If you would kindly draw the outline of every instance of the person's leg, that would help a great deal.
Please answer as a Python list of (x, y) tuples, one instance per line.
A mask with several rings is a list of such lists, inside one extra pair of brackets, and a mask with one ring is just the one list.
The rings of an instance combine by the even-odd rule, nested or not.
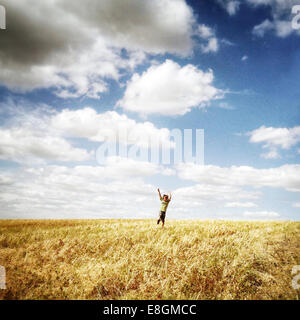
[(161, 212), (159, 212), (159, 216), (157, 222), (157, 224), (159, 224), (161, 220)]
[(162, 228), (164, 228), (165, 220), (165, 212), (161, 217), (162, 224)]

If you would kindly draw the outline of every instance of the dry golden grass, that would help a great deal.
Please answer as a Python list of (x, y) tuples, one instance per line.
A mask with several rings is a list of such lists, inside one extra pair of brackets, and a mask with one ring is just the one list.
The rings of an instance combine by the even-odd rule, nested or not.
[(7, 278), (7, 290), (0, 290), (0, 299), (299, 299), (300, 293), (291, 287), (291, 268), (300, 264), (300, 222), (249, 222), (168, 220), (164, 231), (151, 220), (62, 220), (58, 221), (44, 220), (0, 220), (0, 265), (6, 266)]

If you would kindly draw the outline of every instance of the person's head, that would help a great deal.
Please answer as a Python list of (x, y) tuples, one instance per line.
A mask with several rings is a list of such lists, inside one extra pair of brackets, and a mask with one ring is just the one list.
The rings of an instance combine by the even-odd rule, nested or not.
[(166, 201), (168, 200), (168, 195), (164, 194), (163, 196), (163, 200)]

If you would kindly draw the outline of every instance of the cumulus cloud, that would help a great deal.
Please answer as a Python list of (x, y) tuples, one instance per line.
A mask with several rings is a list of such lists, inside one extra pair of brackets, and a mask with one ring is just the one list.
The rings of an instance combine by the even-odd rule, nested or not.
[[(300, 192), (300, 165), (285, 165), (277, 168), (263, 169), (258, 169), (246, 166), (234, 166), (226, 168), (210, 165), (199, 165), (191, 163), (181, 163), (176, 168), (178, 177), (184, 180), (195, 182), (197, 184), (187, 187), (179, 188), (174, 191), (174, 199), (173, 203), (183, 212), (189, 212), (193, 211), (198, 212), (206, 217), (205, 212), (215, 212), (217, 207), (225, 210), (214, 216), (220, 218), (226, 216), (226, 209), (253, 208), (259, 207), (255, 202), (263, 197), (263, 192), (262, 188), (266, 187), (273, 188), (281, 188), (291, 192)], [(251, 212), (246, 215), (242, 215), (250, 219), (274, 218), (279, 217), (273, 213), (265, 213), (270, 211), (261, 211)], [(195, 202), (199, 203), (195, 208), (189, 209), (188, 203), (193, 203)], [(186, 201), (187, 205), (181, 206), (180, 201)], [(232, 212), (227, 212), (228, 216), (233, 218)], [(241, 218), (241, 214), (237, 214), (235, 218)]]
[(128, 81), (125, 93), (122, 99), (118, 101), (117, 106), (129, 111), (137, 112), (143, 115), (152, 114), (175, 115), (183, 115), (196, 107), (203, 108), (209, 105), (212, 100), (223, 97), (223, 92), (213, 86), (212, 82), (214, 78), (212, 70), (205, 72), (190, 64), (183, 67), (171, 60), (166, 60), (164, 63), (152, 66), (141, 75), (136, 74)]
[(19, 127), (6, 129), (0, 129), (0, 160), (10, 160), (18, 162), (28, 162), (40, 159), (62, 161), (82, 161), (91, 159), (92, 156), (86, 150), (74, 147), (67, 141), (60, 137), (52, 136), (47, 133), (43, 133), (39, 130)]
[(186, 200), (190, 200), (209, 201), (213, 202), (220, 201), (222, 202), (227, 201), (241, 200), (252, 199), (252, 200), (257, 199), (261, 196), (261, 193), (256, 191), (247, 191), (240, 188), (236, 186), (228, 185), (213, 185), (203, 182), (204, 183), (194, 185), (189, 187), (180, 188), (175, 190), (174, 194), (177, 199), (183, 198)]
[(300, 208), (300, 202), (296, 202), (291, 205), (295, 208)]
[(238, 11), (241, 3), (239, 2), (241, 1), (233, 0), (217, 0), (220, 5), (227, 11), (227, 13), (231, 16), (235, 15)]
[(250, 142), (257, 143), (265, 143), (269, 146), (273, 145), (275, 146), (279, 146), (284, 149), (288, 149), (293, 146), (300, 142), (300, 125), (292, 128), (279, 128), (267, 127), (263, 126), (249, 133), (250, 137)]
[(225, 207), (230, 208), (250, 208), (257, 207), (257, 204), (256, 204), (252, 202), (229, 202), (225, 204)]
[(222, 109), (229, 110), (233, 110), (236, 108), (232, 106), (228, 103), (226, 102), (222, 102), (218, 104), (218, 107)]
[[(253, 28), (253, 34), (259, 37), (263, 37), (266, 33), (271, 32), (275, 33), (279, 37), (284, 38), (294, 33), (300, 35), (300, 30), (293, 30), (291, 21), (293, 17), (292, 14), (291, 15), (293, 6), (299, 5), (299, 0), (246, 0), (245, 3), (252, 7), (263, 7), (270, 8), (271, 19), (266, 19), (264, 20)], [(238, 12), (242, 1), (234, 0), (217, 0), (220, 5), (227, 11), (229, 15), (233, 16)]]
[(280, 214), (276, 212), (272, 211), (246, 211), (242, 214), (246, 217), (256, 219), (270, 219), (279, 218), (280, 216)]
[[(172, 199), (171, 208), (172, 215), (184, 218), (208, 218), (212, 219), (217, 218), (224, 218), (228, 214), (224, 208), (226, 208), (226, 203), (230, 202), (232, 203), (238, 199), (241, 203), (250, 203), (249, 200), (255, 200), (261, 197), (261, 193), (256, 191), (248, 191), (236, 186), (218, 186), (202, 183), (186, 187), (181, 187), (173, 191), (173, 195)], [(222, 212), (218, 212), (221, 208)]]
[(191, 53), (193, 46), (192, 38), (195, 21), (192, 9), (188, 6), (184, 0), (153, 0), (149, 1), (129, 0), (101, 1), (89, 0), (84, 3), (80, 2), (64, 0), (50, 1), (38, 1), (33, 4), (31, 0), (15, 1), (2, 0), (2, 4), (7, 8), (7, 29), (1, 33), (0, 64), (0, 83), (15, 91), (26, 91), (41, 88), (52, 88), (58, 96), (65, 98), (84, 96), (99, 98), (103, 92), (108, 90), (107, 79), (119, 80), (124, 70), (130, 71), (145, 60), (147, 53), (156, 54), (171, 53), (181, 55), (187, 55)]
[[(277, 149), (275, 148), (270, 148), (269, 151), (261, 154), (261, 157), (265, 159), (276, 159), (280, 158), (280, 155)], [(263, 147), (266, 148), (266, 146)]]
[[(81, 165), (72, 167), (53, 165), (47, 165), (33, 168), (21, 167), (15, 170), (5, 171), (0, 172), (0, 184), (1, 188), (0, 203), (3, 209), (1, 218), (113, 218), (152, 218), (159, 206), (159, 202), (156, 192), (156, 187), (143, 181), (143, 178), (159, 174), (169, 174), (168, 169), (152, 163), (117, 157), (108, 157), (106, 163), (102, 166)], [(173, 191), (173, 198), (170, 208), (173, 218), (207, 217), (213, 208), (253, 208), (257, 206), (253, 202), (261, 197), (263, 193), (253, 190), (247, 190), (238, 185), (227, 183), (224, 179), (223, 183), (216, 184), (203, 181), (192, 186), (179, 188)], [(246, 218), (253, 218), (274, 217), (269, 214), (255, 213), (251, 212)], [(225, 215), (212, 215), (217, 218)]]
[(291, 34), (293, 31), (291, 23), (291, 21), (280, 21), (274, 20), (276, 21), (270, 21), (269, 19), (265, 19), (261, 24), (255, 26), (253, 30), (253, 34), (259, 37), (263, 37), (268, 31), (275, 31), (276, 35), (279, 37), (284, 38)]
[[(23, 167), (13, 170), (0, 172), (0, 184), (1, 188), (0, 203), (2, 210), (1, 218), (120, 218), (153, 218), (159, 207), (159, 202), (156, 191), (156, 187), (143, 181), (143, 178), (163, 172), (163, 168), (154, 164), (115, 157), (107, 158), (107, 163), (102, 166), (83, 165), (72, 167), (49, 165), (31, 168)], [(197, 184), (193, 186), (179, 188), (173, 191), (173, 197), (169, 210), (172, 218), (182, 218), (211, 217), (211, 209), (217, 206), (228, 208), (251, 208), (256, 206), (252, 201), (261, 197), (261, 192), (244, 190), (238, 186), (226, 185)], [(267, 211), (259, 211), (242, 214), (248, 218), (273, 218), (279, 217)], [(224, 215), (212, 215), (216, 217), (224, 217)]]
[(146, 177), (153, 176), (157, 174), (168, 176), (175, 174), (172, 170), (161, 165), (160, 165), (146, 161), (138, 161), (134, 159), (117, 156), (113, 156), (111, 157), (107, 157), (104, 165), (97, 167), (77, 166), (74, 170), (78, 169), (82, 175), (86, 175), (89, 171), (93, 176), (97, 175), (107, 179), (112, 179), (121, 180), (127, 177)]
[(182, 179), (215, 186), (219, 185), (230, 186), (250, 186), (256, 188), (266, 187), (283, 188), (292, 192), (300, 192), (300, 165), (294, 164), (288, 164), (276, 168), (258, 169), (248, 166), (234, 166), (226, 168), (212, 165), (207, 165), (203, 166), (191, 163), (182, 163), (177, 166), (177, 170), (178, 176)]
[[(163, 172), (159, 166), (155, 164), (149, 162), (143, 161), (137, 161), (129, 158), (117, 157), (108, 157), (104, 168), (100, 167), (98, 168), (104, 169), (102, 173), (98, 175), (100, 176), (109, 178), (113, 177), (118, 180), (124, 177), (128, 177), (143, 176), (143, 177), (150, 176), (157, 174), (161, 171)], [(84, 167), (81, 168), (84, 169)]]
[[(83, 179), (87, 179), (87, 178), (91, 181), (97, 182), (99, 180), (103, 181), (106, 180), (120, 180), (133, 177), (144, 177), (151, 176), (157, 174), (161, 172), (163, 168), (160, 166), (149, 162), (143, 161), (137, 161), (129, 158), (125, 158), (114, 156), (112, 157), (107, 157), (106, 165), (100, 166), (91, 166), (85, 165), (72, 167), (56, 166), (49, 166), (45, 167), (49, 172), (57, 174), (62, 174), (66, 177), (69, 175), (79, 177)], [(39, 172), (41, 169), (31, 169), (35, 172)], [(42, 169), (43, 172), (46, 169)]]
[(256, 26), (254, 27), (253, 32), (256, 36), (262, 37), (268, 32), (273, 32), (279, 37), (284, 38), (294, 33), (300, 35), (300, 30), (293, 30), (292, 25), (292, 7), (299, 4), (299, 0), (247, 0), (248, 4), (255, 7), (265, 6), (270, 8), (271, 12), (272, 19), (266, 19)]
[[(151, 217), (155, 203), (155, 188), (149, 184), (145, 184), (138, 176), (146, 175), (153, 169), (142, 163), (135, 163), (135, 176), (130, 176), (123, 168), (124, 164), (113, 160), (113, 164), (110, 163), (103, 167), (81, 166), (70, 168), (62, 166), (48, 166), (37, 168), (21, 168), (16, 172), (12, 172), (0, 175), (9, 180), (1, 185), (0, 202), (3, 210), (0, 218), (107, 218), (140, 218)], [(138, 199), (143, 198), (143, 205), (141, 210)], [(132, 165), (127, 163), (127, 167)]]
[(97, 111), (92, 108), (87, 107), (79, 110), (72, 110), (66, 109), (55, 115), (51, 119), (51, 126), (61, 131), (64, 135), (83, 138), (86, 138), (92, 141), (101, 142), (105, 141), (112, 142), (116, 141), (117, 138), (120, 143), (129, 144), (135, 144), (141, 147), (148, 147), (150, 139), (161, 142), (159, 143), (165, 147), (174, 145), (170, 141), (170, 132), (167, 128), (158, 129), (149, 121), (139, 123), (134, 120), (129, 118), (125, 115), (121, 115), (114, 111), (108, 111), (104, 113), (97, 113)]
[(144, 182), (142, 178), (165, 173), (165, 168), (151, 163), (118, 157), (108, 157), (104, 166), (79, 165), (72, 167), (68, 167), (61, 165), (47, 165), (32, 167), (21, 167), (14, 170), (0, 172), (0, 204), (2, 209), (1, 218), (110, 218), (153, 218), (153, 213), (157, 212), (159, 205), (156, 188), (150, 184)]
[(87, 149), (77, 147), (60, 135), (49, 125), (49, 120), (55, 111), (50, 107), (46, 105), (38, 105), (33, 108), (25, 103), (15, 104), (13, 100), (8, 100), (0, 105), (1, 109), (6, 115), (4, 122), (0, 125), (0, 159), (13, 161), (21, 163), (25, 163), (49, 161), (55, 161), (72, 162), (89, 160), (93, 158), (93, 153), (86, 150)]
[(206, 43), (201, 45), (202, 52), (206, 53), (213, 52), (217, 52), (219, 48), (219, 43), (217, 38), (216, 38), (214, 30), (207, 26), (203, 24), (200, 24), (198, 27), (197, 34), (199, 37), (203, 39)]
[(207, 45), (202, 45), (202, 49), (204, 53), (215, 52), (217, 52), (219, 48), (218, 42), (217, 38), (213, 37), (215, 38), (209, 38), (208, 41)]
[(204, 39), (208, 39), (214, 36), (214, 31), (209, 27), (203, 24), (200, 24), (198, 27), (198, 33), (200, 37)]
[[(158, 174), (164, 174), (166, 170), (160, 166), (149, 163), (115, 157), (107, 158), (107, 163), (102, 166), (94, 166), (84, 165), (69, 167), (53, 165), (31, 168), (22, 167), (16, 170), (0, 173), (0, 184), (1, 188), (0, 201), (2, 212), (1, 218), (153, 218), (159, 207), (159, 202), (156, 189), (153, 185), (144, 182), (142, 178)], [(217, 201), (221, 207), (224, 201), (256, 199), (260, 196), (260, 192), (244, 191), (237, 187), (196, 185), (189, 187), (181, 188), (174, 190), (170, 210), (172, 218), (184, 218), (199, 217), (199, 208), (211, 208)], [(207, 212), (201, 214), (207, 217)]]
[(280, 157), (278, 150), (278, 148), (285, 149), (283, 150), (288, 150), (292, 147), (296, 145), (300, 142), (300, 125), (292, 128), (277, 128), (261, 126), (261, 127), (246, 134), (250, 137), (250, 143), (263, 143), (263, 148), (270, 150), (266, 153), (263, 153), (261, 156), (267, 159), (275, 159)]
[(24, 163), (46, 161), (65, 161), (72, 162), (90, 160), (96, 157), (93, 152), (89, 152), (85, 149), (74, 146), (74, 138), (84, 138), (91, 141), (100, 142), (106, 141), (111, 142), (116, 142), (116, 138), (119, 137), (119, 142), (130, 145), (136, 145), (140, 147), (148, 147), (151, 139), (158, 141), (165, 147), (173, 147), (173, 143), (170, 140), (170, 133), (168, 129), (159, 129), (149, 122), (139, 123), (125, 116), (113, 111), (109, 111), (101, 114), (89, 107), (77, 110), (73, 110), (65, 109), (59, 112), (48, 106), (38, 106), (30, 109), (29, 107), (23, 108), (8, 101), (6, 106), (8, 117), (6, 121), (0, 128), (0, 160), (9, 160)]
[(100, 34), (109, 39), (112, 44), (125, 48), (141, 50), (156, 54), (170, 52), (170, 53), (189, 54), (192, 48), (192, 42), (191, 37), (193, 24), (195, 21), (192, 8), (188, 6), (184, 0), (148, 0), (144, 1), (134, 0), (116, 0), (112, 1), (108, 0), (97, 1), (93, 0), (88, 0), (83, 6), (80, 2), (72, 1), (72, 2), (64, 0), (61, 5), (65, 11), (71, 12), (88, 25), (99, 30)]

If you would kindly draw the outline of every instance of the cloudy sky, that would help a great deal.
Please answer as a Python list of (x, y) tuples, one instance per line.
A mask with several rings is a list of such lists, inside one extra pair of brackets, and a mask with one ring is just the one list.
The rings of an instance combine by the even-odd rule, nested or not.
[[(300, 220), (300, 30), (292, 28), (292, 6), (300, 4), (300, 0), (99, 0), (74, 1), (68, 0), (0, 0), (0, 5), (6, 8), (6, 29), (0, 32), (0, 218), (156, 218), (159, 208), (157, 186), (165, 193), (172, 189), (173, 199), (168, 210), (168, 218), (233, 219), (283, 219)], [(204, 164), (184, 160), (169, 164), (140, 157), (150, 138), (160, 142), (162, 150), (176, 151), (179, 147), (172, 135), (173, 129), (204, 129)], [(116, 149), (128, 152), (115, 154), (108, 151), (103, 162), (99, 162), (99, 148), (112, 145), (116, 136), (120, 139)], [(190, 149), (198, 147), (194, 139)], [(130, 140), (123, 135), (125, 131), (130, 134)]]

